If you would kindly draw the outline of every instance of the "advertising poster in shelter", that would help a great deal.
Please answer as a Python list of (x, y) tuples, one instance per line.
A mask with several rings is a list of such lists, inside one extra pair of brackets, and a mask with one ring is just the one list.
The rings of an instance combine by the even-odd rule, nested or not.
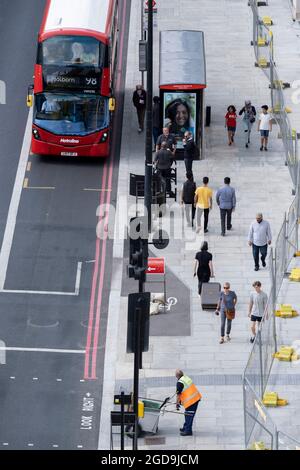
[(164, 104), (163, 102), (164, 110), (164, 127), (169, 127), (171, 133), (175, 134), (177, 142), (177, 149), (182, 149), (183, 147), (182, 140), (186, 131), (190, 131), (193, 133), (193, 137), (196, 138), (196, 109), (197, 97), (196, 93), (186, 92), (166, 92), (164, 95)]

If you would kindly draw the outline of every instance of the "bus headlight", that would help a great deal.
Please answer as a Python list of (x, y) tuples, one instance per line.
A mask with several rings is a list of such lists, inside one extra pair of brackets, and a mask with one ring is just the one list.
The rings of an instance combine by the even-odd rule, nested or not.
[(41, 140), (40, 137), (39, 133), (37, 129), (33, 128), (32, 132), (35, 139), (37, 140)]
[(105, 132), (102, 136), (100, 140), (100, 143), (105, 143), (107, 141), (109, 133), (108, 135), (108, 132)]

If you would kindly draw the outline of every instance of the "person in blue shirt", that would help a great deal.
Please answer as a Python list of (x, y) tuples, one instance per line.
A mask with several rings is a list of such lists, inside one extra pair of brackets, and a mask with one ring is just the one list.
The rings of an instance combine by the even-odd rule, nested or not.
[[(217, 191), (216, 197), (216, 201), (220, 209), (221, 227), (221, 236), (225, 236), (226, 227), (225, 229), (226, 224), (227, 226), (227, 231), (232, 229), (231, 219), (232, 217), (232, 213), (235, 209), (236, 205), (236, 200), (235, 189), (230, 186), (230, 181), (231, 181), (229, 177), (224, 177), (224, 186)], [(227, 218), (227, 224), (225, 223)]]

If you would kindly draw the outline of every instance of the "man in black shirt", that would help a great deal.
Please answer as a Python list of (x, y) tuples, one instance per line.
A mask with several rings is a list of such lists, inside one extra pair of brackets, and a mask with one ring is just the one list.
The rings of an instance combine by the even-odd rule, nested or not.
[(143, 131), (144, 129), (144, 122), (146, 107), (146, 101), (147, 97), (146, 92), (143, 87), (142, 85), (137, 85), (132, 98), (133, 104), (137, 110), (137, 114), (139, 126), (138, 131), (139, 133)]
[(187, 222), (189, 226), (194, 226), (194, 221), (196, 209), (194, 205), (194, 199), (196, 188), (196, 184), (193, 178), (193, 173), (190, 171), (186, 173), (186, 180), (182, 187), (181, 198), (181, 204), (184, 205)]
[(186, 131), (184, 135), (183, 143), (184, 149), (184, 159), (186, 170), (186, 172), (191, 171), (192, 171), (192, 167), (194, 158), (196, 154), (196, 145), (194, 141), (192, 132), (188, 131)]
[(154, 159), (154, 163), (155, 167), (159, 170), (159, 174), (161, 178), (162, 187), (164, 194), (165, 191), (170, 192), (171, 190), (171, 183), (170, 179), (171, 173), (171, 167), (173, 163), (173, 156), (171, 150), (167, 146), (167, 141), (162, 141), (160, 150), (156, 154)]
[(174, 135), (175, 134), (170, 134), (169, 129), (168, 127), (164, 127), (163, 130), (163, 134), (160, 135), (157, 140), (156, 145), (156, 151), (157, 153), (160, 149), (163, 141), (167, 143), (167, 148), (172, 152), (173, 156), (175, 156), (176, 148), (176, 139)]

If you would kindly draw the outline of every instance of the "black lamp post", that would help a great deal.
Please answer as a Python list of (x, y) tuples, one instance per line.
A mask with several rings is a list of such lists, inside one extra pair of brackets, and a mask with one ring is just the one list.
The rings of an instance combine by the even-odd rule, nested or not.
[(151, 233), (152, 218), (151, 215), (152, 193), (152, 173), (153, 169), (152, 167), (153, 163), (152, 154), (152, 129), (153, 125), (152, 110), (153, 88), (153, 4), (152, 0), (148, 0), (148, 25), (147, 48), (147, 96), (146, 119), (146, 134), (145, 153), (146, 157), (145, 162), (145, 197), (144, 202), (148, 217), (148, 232)]

